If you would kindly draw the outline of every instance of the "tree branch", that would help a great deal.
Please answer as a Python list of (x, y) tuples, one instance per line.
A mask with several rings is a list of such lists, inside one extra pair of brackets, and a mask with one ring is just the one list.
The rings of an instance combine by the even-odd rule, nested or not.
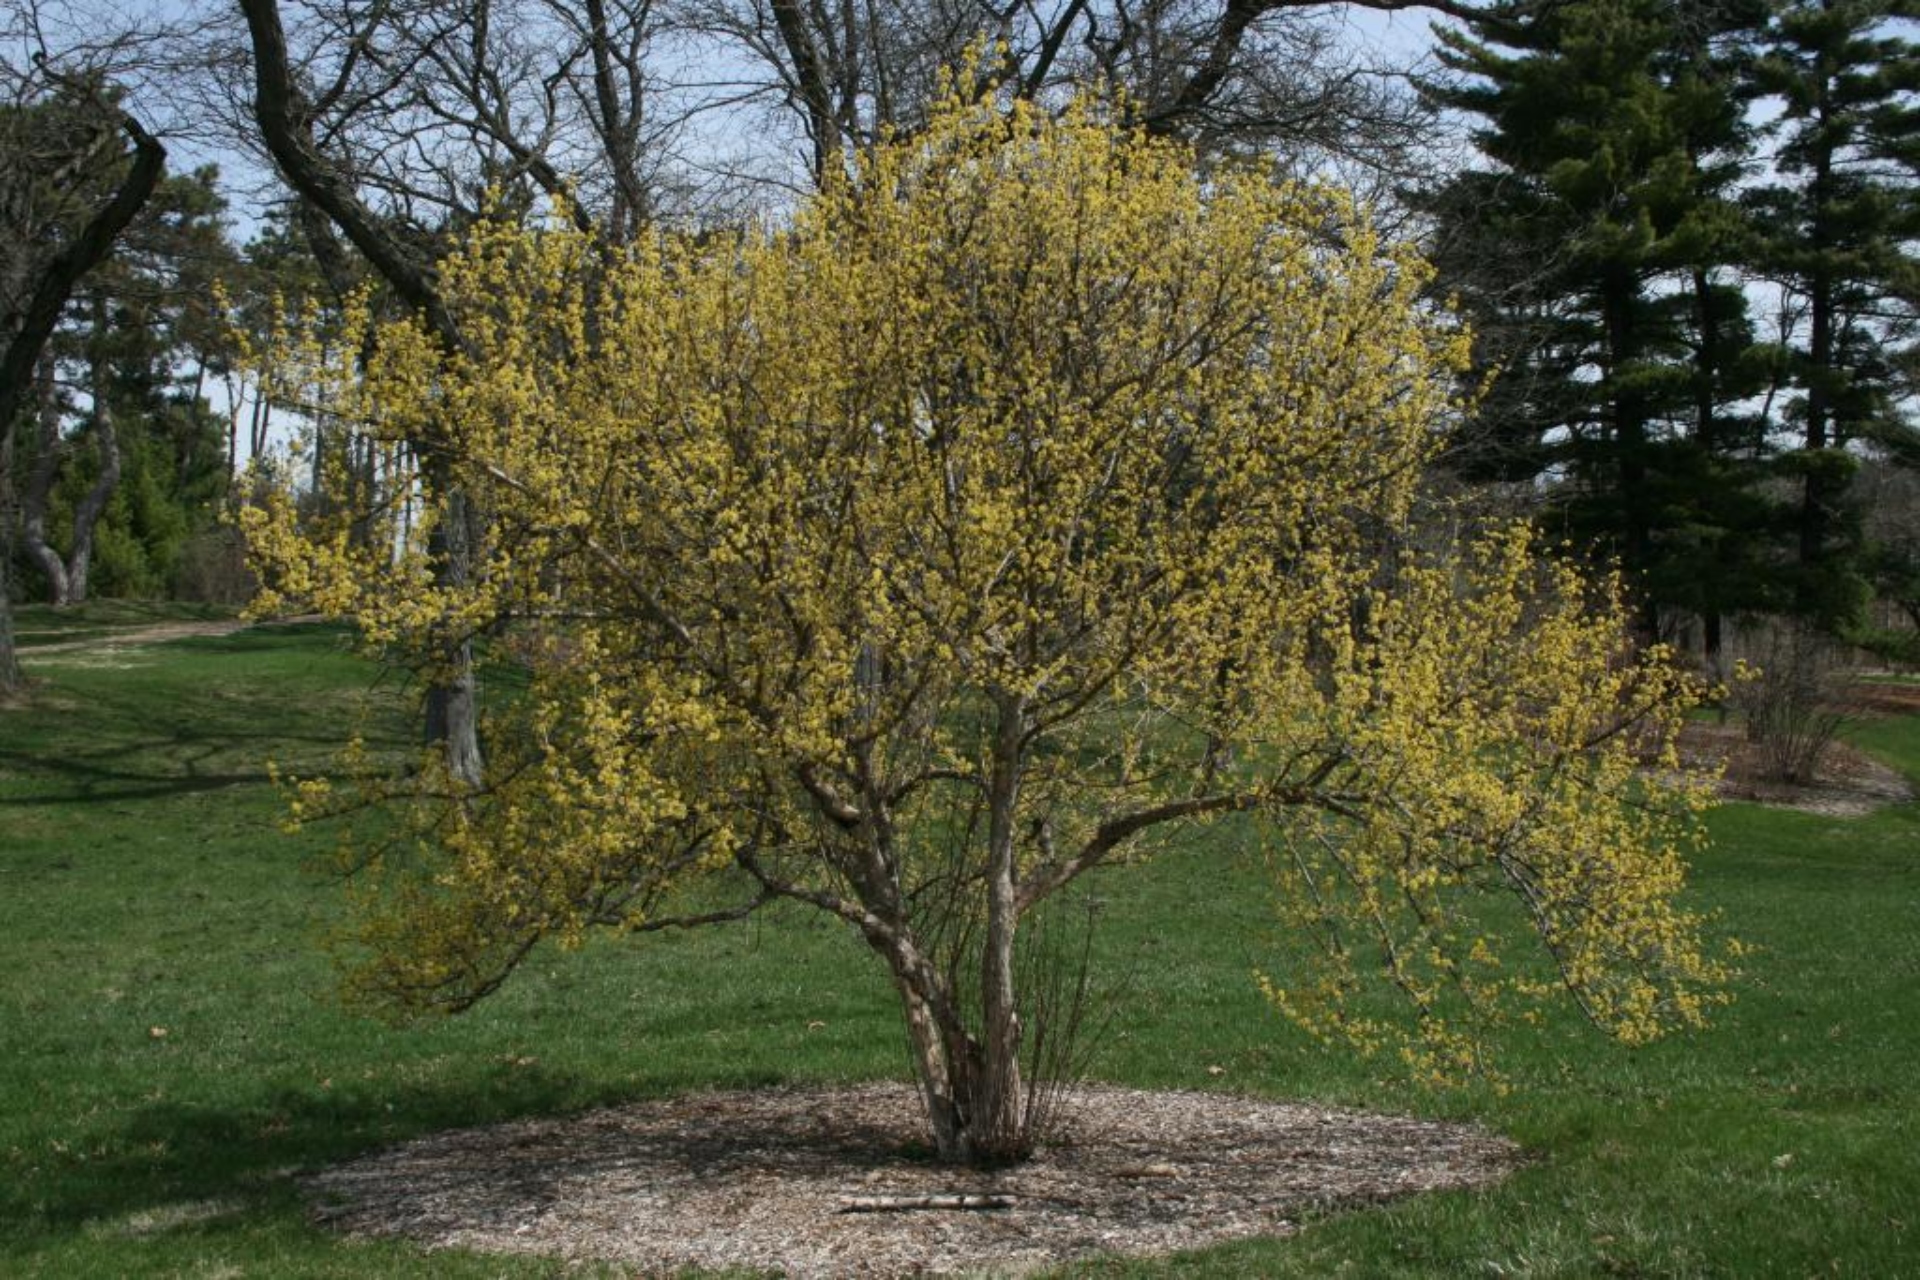
[(345, 174), (318, 149), (311, 136), (310, 119), (292, 79), (288, 49), (277, 0), (238, 0), (249, 29), (254, 54), (255, 92), (254, 114), (270, 154), (291, 186), (325, 213), (340, 228), (407, 305), (420, 312), (449, 350), (465, 348), (458, 324), (440, 296), (433, 267), (401, 243), (360, 198)]
[(81, 232), (46, 264), (0, 359), (0, 435), (10, 431), (31, 385), (38, 358), (79, 280), (111, 254), (115, 241), (149, 200), (164, 170), (165, 148), (129, 113), (121, 111), (119, 124), (135, 145), (133, 162), (111, 199), (88, 220)]
[(1069, 859), (1039, 866), (1021, 882), (1018, 890), (1017, 907), (1022, 912), (1044, 899), (1099, 862), (1127, 839), (1154, 826), (1193, 817), (1252, 809), (1268, 798), (1256, 792), (1236, 792), (1227, 794), (1169, 802), (1133, 812), (1102, 824), (1079, 852)]

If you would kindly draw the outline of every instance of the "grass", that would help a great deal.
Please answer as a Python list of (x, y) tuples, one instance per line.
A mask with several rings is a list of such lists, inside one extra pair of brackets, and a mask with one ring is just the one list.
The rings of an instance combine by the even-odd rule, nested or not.
[[(545, 955), (495, 999), (461, 1020), (395, 1030), (341, 1012), (315, 941), (335, 917), (339, 895), (313, 868), (325, 835), (283, 836), (264, 758), (296, 768), (323, 758), (374, 679), (325, 628), (293, 627), (135, 649), (113, 668), (53, 654), (30, 666), (44, 681), (28, 707), (0, 712), (0, 1275), (512, 1276), (562, 1274), (560, 1265), (339, 1239), (307, 1224), (294, 1175), (425, 1131), (706, 1087), (901, 1075), (904, 1054), (883, 975), (843, 929), (791, 911), (736, 928)], [(1143, 1087), (1218, 1088), (1478, 1118), (1525, 1143), (1536, 1159), (1502, 1186), (1331, 1218), (1285, 1242), (1258, 1241), (1169, 1260), (1088, 1262), (1071, 1275), (1902, 1276), (1920, 1255), (1920, 856), (1920, 806), (1849, 821), (1730, 805), (1714, 817), (1718, 843), (1698, 868), (1698, 897), (1757, 949), (1736, 1004), (1712, 1032), (1629, 1053), (1564, 1022), (1507, 1046), (1512, 1095), (1416, 1093), (1374, 1066), (1316, 1051), (1263, 1009), (1247, 974), (1273, 953), (1258, 870), (1228, 853), (1198, 848), (1107, 876), (1103, 948), (1132, 975), (1132, 995), (1098, 1071)], [(1920, 718), (1866, 722), (1860, 744), (1920, 775)], [(374, 687), (372, 735), (400, 741), (390, 688)]]

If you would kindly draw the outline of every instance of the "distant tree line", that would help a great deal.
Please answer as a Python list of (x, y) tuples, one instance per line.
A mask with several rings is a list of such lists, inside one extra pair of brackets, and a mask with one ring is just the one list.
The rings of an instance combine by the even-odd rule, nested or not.
[[(1475, 330), (1487, 395), (1447, 461), (1454, 480), (1540, 509), (1562, 536), (1627, 569), (1648, 634), (1687, 634), (1712, 658), (1728, 617), (1783, 615), (1911, 659), (1920, 618), (1920, 505), (1915, 498), (1916, 143), (1914, 0), (1067, 0), (1002, 6), (986, 0), (443, 0), (211, 0), (149, 28), (103, 11), (6, 0), (0, 124), (0, 339), (7, 343), (0, 457), (0, 683), (16, 678), (6, 611), (18, 599), (76, 603), (92, 595), (232, 595), (246, 589), (234, 535), (218, 517), (243, 498), (242, 463), (265, 453), (276, 420), (305, 421), (311, 502), (357, 507), (390, 473), (372, 444), (309, 406), (274, 406), (244, 370), (233, 333), (265, 335), (290, 311), (335, 314), (363, 288), (380, 308), (418, 313), (450, 351), (465, 340), (438, 297), (436, 263), (476, 223), (558, 206), (611, 255), (657, 224), (724, 226), (781, 204), (887, 133), (917, 128), (946, 71), (985, 41), (980, 79), (1043, 105), (1096, 76), (1126, 90), (1141, 128), (1193, 140), (1204, 156), (1254, 155), (1352, 184), (1440, 267), (1433, 298), (1454, 300)], [(1356, 8), (1439, 18), (1438, 59), (1411, 70), (1354, 46), (1341, 23)], [(454, 675), (434, 731), (458, 740), (472, 720)], [(180, 166), (172, 153), (232, 157), (225, 170)], [(440, 563), (459, 574), (461, 535), (452, 528)], [(1869, 626), (1873, 600), (1909, 625)], [(434, 484), (430, 442), (421, 442), (421, 483)], [(230, 207), (255, 211), (240, 243)], [(449, 635), (450, 671), (468, 638)]]
[(1428, 99), (1465, 127), (1476, 162), (1413, 197), (1432, 219), (1431, 252), (1479, 336), (1478, 357), (1492, 389), (1453, 457), (1461, 476), (1509, 485), (1541, 504), (1569, 540), (1622, 563), (1638, 590), (1648, 633), (1698, 625), (1700, 646), (1717, 658), (1726, 617), (1776, 615), (1913, 659), (1915, 631), (1870, 627), (1865, 606), (1877, 595), (1915, 620), (1915, 390), (1920, 220), (1920, 115), (1911, 0), (1583, 0), (1551, 6), (1511, 4), (1445, 31)]

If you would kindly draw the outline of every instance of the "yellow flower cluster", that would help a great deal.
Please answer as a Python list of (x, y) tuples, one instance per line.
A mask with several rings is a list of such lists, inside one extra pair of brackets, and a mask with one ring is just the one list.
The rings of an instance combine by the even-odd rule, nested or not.
[[(614, 257), (567, 226), (480, 225), (441, 273), (466, 346), (451, 355), (416, 324), (355, 318), (361, 341), (328, 353), (292, 334), (269, 365), (278, 392), (365, 432), (383, 457), (380, 500), (332, 518), (284, 494), (249, 514), (249, 537), (271, 591), (356, 620), (376, 645), (428, 659), (450, 635), (478, 635), (517, 676), (487, 721), (487, 780), (465, 788), (428, 765), (387, 788), (414, 806), (378, 849), (361, 844), (365, 990), (410, 1007), (456, 1007), (488, 991), (536, 939), (657, 924), (691, 878), (720, 875), (835, 909), (910, 969), (914, 940), (957, 935), (924, 914), (1026, 911), (1093, 866), (1142, 852), (1176, 819), (1249, 823), (1269, 839), (1282, 900), (1304, 935), (1329, 938), (1324, 970), (1268, 986), (1277, 1004), (1309, 1025), (1379, 1043), (1387, 1031), (1337, 1008), (1364, 968), (1385, 973), (1428, 1013), (1413, 1059), (1468, 1066), (1476, 1053), (1452, 1014), (1570, 988), (1599, 1023), (1632, 1040), (1698, 1018), (1724, 975), (1702, 952), (1699, 921), (1675, 905), (1699, 792), (1638, 767), (1663, 750), (1692, 691), (1661, 655), (1627, 648), (1616, 593), (1543, 562), (1525, 529), (1497, 531), (1469, 549), (1416, 552), (1406, 535), (1424, 464), (1459, 415), (1468, 338), (1451, 316), (1419, 302), (1426, 267), (1381, 239), (1347, 196), (1228, 165), (1197, 178), (1189, 153), (1129, 129), (1092, 97), (1055, 116), (955, 97), (918, 134), (875, 149), (780, 228), (655, 239)], [(454, 520), (472, 557), (464, 574), (435, 572), (433, 528)], [(1506, 959), (1516, 933), (1544, 940), (1546, 968)], [(984, 895), (1003, 855), (1009, 892)]]

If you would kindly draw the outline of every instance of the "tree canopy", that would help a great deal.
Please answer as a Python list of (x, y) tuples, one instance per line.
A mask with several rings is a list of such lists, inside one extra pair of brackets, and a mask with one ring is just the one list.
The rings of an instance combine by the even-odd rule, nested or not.
[[(363, 893), (357, 989), (403, 1009), (459, 1009), (490, 992), (539, 939), (723, 921), (784, 898), (839, 916), (886, 962), (899, 992), (937, 1148), (948, 1159), (1006, 1158), (1031, 1142), (1014, 940), (1022, 919), (1088, 871), (1153, 850), (1180, 823), (1231, 822), (1272, 847), (1281, 899), (1304, 934), (1326, 940), (1319, 972), (1274, 974), (1272, 998), (1314, 1029), (1383, 1044), (1391, 1028), (1338, 1012), (1359, 972), (1377, 967), (1420, 1005), (1422, 1032), (1404, 1046), (1423, 1067), (1472, 1061), (1462, 1015), (1566, 988), (1604, 1028), (1633, 1040), (1700, 1018), (1720, 974), (1676, 897), (1695, 793), (1635, 769), (1668, 742), (1691, 687), (1659, 653), (1632, 653), (1614, 594), (1544, 560), (1518, 526), (1456, 548), (1417, 546), (1406, 534), (1423, 467), (1456, 414), (1467, 336), (1448, 314), (1418, 303), (1428, 271), (1339, 195), (1232, 166), (1198, 178), (1187, 149), (1124, 127), (1112, 106), (1087, 98), (1058, 118), (956, 95), (913, 140), (880, 146), (783, 225), (736, 235), (639, 240), (613, 263), (564, 218), (542, 228), (482, 224), (441, 268), (441, 290), (466, 342), (451, 350), (418, 320), (364, 321), (366, 340), (327, 360), (296, 342), (273, 358), (283, 400), (315, 396), (383, 441), (394, 491), (422, 497), (323, 526), (296, 522), (290, 494), (256, 515), (250, 531), (274, 591), (352, 618), (386, 652), (430, 664), (457, 627), (524, 674), (524, 689), (491, 711), (485, 778), (466, 786), (430, 757), (376, 790), (412, 815), (401, 835), (352, 847)], [(1542, 963), (1503, 965), (1513, 931), (1473, 905), (1486, 892), (1518, 898)], [(435, 526), (455, 520), (471, 543), (460, 580), (437, 572)], [(312, 783), (308, 811), (335, 803)]]

